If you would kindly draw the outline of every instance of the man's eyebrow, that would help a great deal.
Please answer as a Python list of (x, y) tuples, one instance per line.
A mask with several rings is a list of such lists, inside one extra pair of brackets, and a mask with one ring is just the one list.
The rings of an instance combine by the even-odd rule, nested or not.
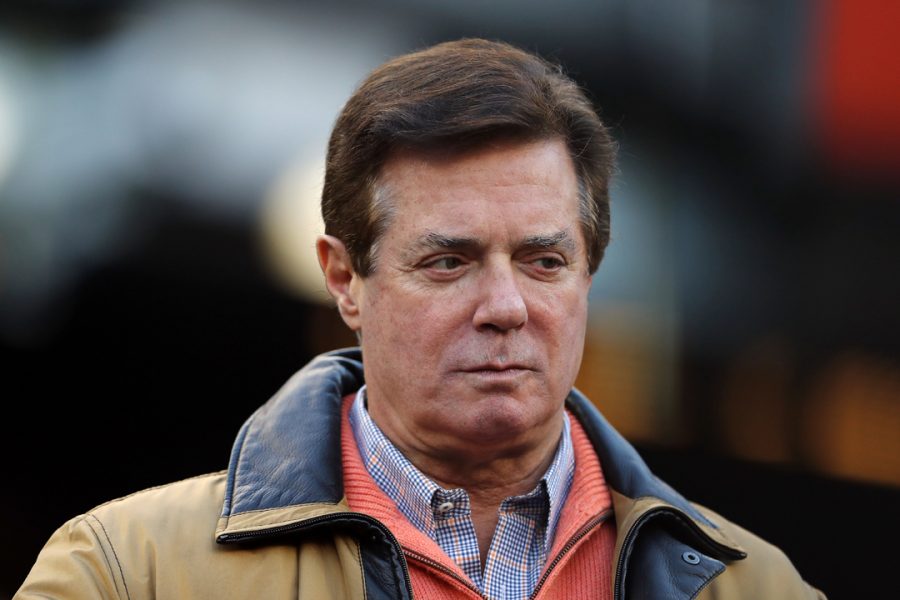
[(568, 230), (563, 230), (556, 233), (530, 236), (523, 239), (521, 247), (528, 249), (539, 249), (560, 248), (574, 253), (576, 249), (576, 242), (570, 234)]
[(480, 247), (482, 244), (476, 237), (448, 236), (437, 232), (429, 231), (417, 239), (413, 246), (417, 249), (445, 249), (452, 250), (471, 249)]
[[(456, 236), (450, 236), (432, 231), (428, 231), (417, 239), (404, 254), (412, 258), (420, 252), (434, 250), (473, 251), (481, 249), (485, 244), (478, 237)], [(529, 250), (559, 248), (571, 252), (575, 252), (577, 246), (575, 241), (568, 230), (563, 230), (555, 233), (527, 236), (520, 241), (519, 248)]]
[(403, 253), (405, 260), (416, 260), (420, 254), (437, 250), (466, 251), (473, 251), (480, 248), (484, 245), (475, 237), (451, 236), (432, 231), (428, 231), (413, 242)]

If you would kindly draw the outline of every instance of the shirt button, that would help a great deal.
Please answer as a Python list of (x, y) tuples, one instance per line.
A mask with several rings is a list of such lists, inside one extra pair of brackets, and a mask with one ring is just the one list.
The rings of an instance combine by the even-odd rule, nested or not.
[(688, 551), (682, 554), (682, 558), (687, 564), (695, 565), (700, 563), (700, 558), (697, 553)]
[(442, 515), (445, 514), (454, 508), (454, 503), (447, 501), (439, 504), (437, 508), (437, 512)]

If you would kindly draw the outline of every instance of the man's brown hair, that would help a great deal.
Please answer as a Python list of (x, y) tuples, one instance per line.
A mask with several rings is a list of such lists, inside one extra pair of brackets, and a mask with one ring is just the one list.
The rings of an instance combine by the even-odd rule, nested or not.
[(335, 125), (329, 143), (322, 203), (325, 232), (340, 239), (346, 246), (355, 272), (366, 277), (374, 267), (377, 243), (390, 221), (390, 200), (377, 185), (380, 171), (393, 149), (412, 148), (464, 151), (496, 139), (512, 138), (525, 141), (560, 138), (565, 141), (574, 164), (579, 186), (579, 213), (587, 249), (589, 273), (595, 273), (609, 240), (609, 183), (614, 167), (616, 144), (581, 89), (554, 64), (507, 44), (475, 38), (443, 43), (393, 59), (372, 72), (347, 102)]

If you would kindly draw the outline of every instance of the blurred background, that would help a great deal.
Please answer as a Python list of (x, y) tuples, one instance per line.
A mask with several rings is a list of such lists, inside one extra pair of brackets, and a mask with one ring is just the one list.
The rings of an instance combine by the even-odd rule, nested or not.
[(672, 486), (783, 547), (807, 579), (834, 598), (899, 597), (892, 541), (900, 532), (900, 176), (900, 4), (886, 0), (556, 0), (383, 0), (372, 2), (21, 0), (0, 7), (0, 395), (3, 399), (4, 492), (0, 497), (1, 562), (0, 597), (12, 596), (52, 531), (69, 518), (117, 495), (226, 466), (233, 437), (244, 420), (313, 355), (355, 342), (327, 301), (313, 253), (325, 144), (336, 114), (366, 72), (394, 55), (445, 40), (471, 35), (505, 40), (560, 62), (584, 86), (621, 143), (620, 173), (613, 192), (613, 242), (594, 282), (588, 340), (578, 384)]

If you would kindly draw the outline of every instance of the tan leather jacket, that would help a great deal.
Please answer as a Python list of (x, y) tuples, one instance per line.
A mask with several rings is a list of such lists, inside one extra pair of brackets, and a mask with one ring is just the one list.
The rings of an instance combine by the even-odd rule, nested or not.
[[(362, 385), (362, 367), (358, 350), (344, 350), (321, 356), (308, 365), (247, 421), (237, 438), (228, 470), (146, 490), (101, 506), (64, 524), (50, 539), (15, 598), (355, 598), (412, 598), (406, 563), (393, 535), (378, 520), (350, 511), (343, 497), (339, 446), (341, 398)], [(690, 503), (652, 475), (635, 452), (576, 390), (567, 400), (569, 410), (579, 419), (595, 446), (613, 495), (617, 534), (614, 591), (616, 598), (718, 599), (727, 598), (821, 598), (821, 594), (807, 586), (781, 551), (714, 513)]]

